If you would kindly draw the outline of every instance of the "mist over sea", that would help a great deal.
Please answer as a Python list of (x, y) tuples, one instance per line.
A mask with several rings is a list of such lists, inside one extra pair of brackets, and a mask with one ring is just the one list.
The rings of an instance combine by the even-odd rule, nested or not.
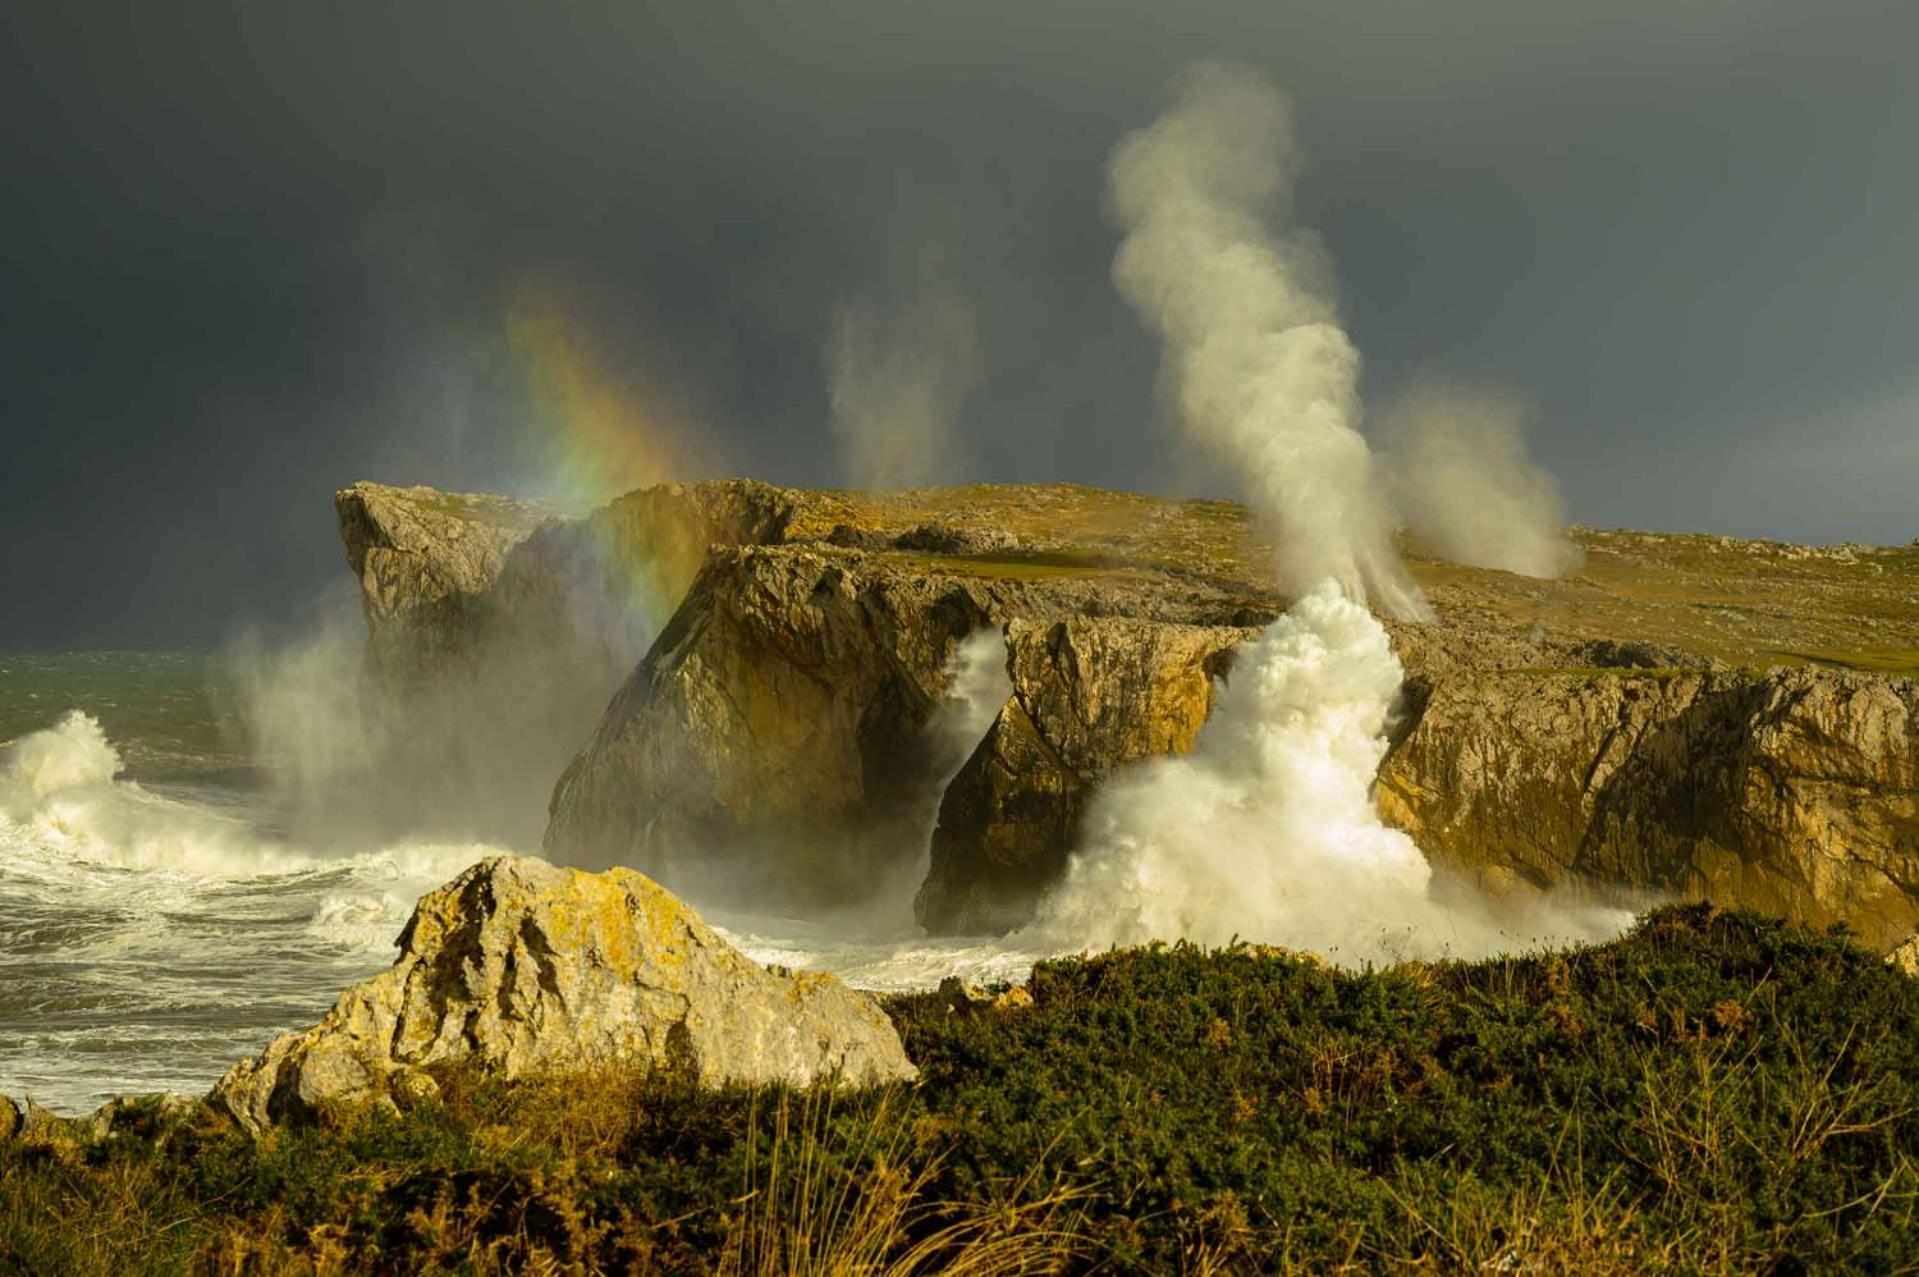
[[(159, 1091), (204, 1092), (233, 1061), (257, 1053), (275, 1033), (314, 1023), (345, 986), (389, 966), (396, 939), (418, 897), (484, 856), (513, 848), (422, 837), (317, 853), (290, 841), (267, 759), (254, 756), (239, 695), (222, 654), (199, 652), (72, 651), (0, 654), (0, 947), (0, 1091), (70, 1113), (90, 1109), (115, 1094)], [(866, 988), (917, 988), (957, 972), (985, 978), (1021, 976), (1033, 957), (990, 940), (929, 941), (917, 934), (905, 895), (833, 916), (806, 919), (709, 911), (707, 916), (757, 960), (834, 970)]]

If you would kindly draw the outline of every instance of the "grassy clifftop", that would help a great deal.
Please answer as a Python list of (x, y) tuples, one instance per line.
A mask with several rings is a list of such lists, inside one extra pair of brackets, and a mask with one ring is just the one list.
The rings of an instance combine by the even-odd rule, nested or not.
[[(1807, 546), (1706, 535), (1573, 529), (1584, 563), (1563, 579), (1548, 582), (1443, 562), (1409, 541), (1401, 547), (1445, 626), (1509, 650), (1516, 641), (1554, 654), (1594, 643), (1629, 644), (1737, 666), (1826, 665), (1908, 675), (1919, 673), (1919, 547)], [(645, 510), (645, 519), (603, 518), (606, 536), (655, 542), (612, 547), (625, 563), (674, 558), (673, 581), (684, 587), (699, 553), (664, 531), (673, 509), (682, 509), (696, 541), (711, 536), (856, 548), (898, 565), (1013, 579), (1073, 576), (1202, 583), (1244, 595), (1256, 611), (1284, 606), (1273, 587), (1272, 554), (1243, 506), (1223, 501), (1180, 501), (1073, 485), (972, 485), (882, 493), (794, 489), (733, 480), (638, 490), (603, 511)], [(396, 511), (416, 510), (430, 526), (461, 519), (520, 535), (558, 513), (550, 507), (489, 496), (359, 485)], [(1564, 655), (1547, 655), (1545, 664), (1565, 668)]]
[(441, 1098), (405, 1111), (279, 1134), (257, 1146), (206, 1121), (161, 1138), (128, 1133), (90, 1150), (0, 1145), (0, 1269), (72, 1273), (193, 1268), (219, 1272), (526, 1271), (756, 1272), (1387, 1271), (1586, 1273), (1908, 1271), (1919, 1203), (1919, 986), (1840, 937), (1699, 906), (1659, 911), (1623, 941), (1565, 954), (1343, 973), (1274, 951), (1151, 948), (1041, 966), (1027, 991), (986, 1002), (950, 993), (901, 998), (890, 1005), (924, 1077), (918, 1088), (847, 1095), (699, 1094), (673, 1081), (617, 1072), (527, 1084), (444, 1073)]

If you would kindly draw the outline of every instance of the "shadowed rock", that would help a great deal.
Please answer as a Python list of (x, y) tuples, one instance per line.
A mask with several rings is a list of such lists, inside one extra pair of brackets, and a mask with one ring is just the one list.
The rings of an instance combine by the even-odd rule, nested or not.
[(467, 1061), (510, 1077), (616, 1062), (686, 1071), (705, 1085), (838, 1082), (858, 1085), (915, 1078), (896, 1032), (875, 1001), (822, 974), (779, 975), (752, 962), (720, 938), (691, 909), (648, 878), (627, 869), (598, 874), (562, 869), (533, 858), (500, 857), (484, 861), (421, 900), (400, 939), (401, 956), (390, 970), (347, 990), (317, 1027), (277, 1038), (258, 1059), (237, 1063), (215, 1087), (209, 1100), (254, 1133), (282, 1120), (312, 1117), (333, 1106), (416, 1101), (431, 1091), (417, 1070), (443, 1062)]

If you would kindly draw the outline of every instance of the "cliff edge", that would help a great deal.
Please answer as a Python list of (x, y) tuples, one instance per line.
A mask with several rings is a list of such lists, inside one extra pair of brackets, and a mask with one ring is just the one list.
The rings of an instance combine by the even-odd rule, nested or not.
[[(463, 535), (405, 544), (433, 566), (412, 596), (389, 568), (367, 606), (376, 637), (395, 615), (433, 619), (388, 629), (388, 649), (430, 666), (490, 624), (513, 624), (546, 651), (577, 641), (578, 620), (641, 592), (667, 607), (638, 660), (605, 688), (604, 712), (577, 725), (578, 748), (554, 785), (544, 848), (563, 862), (635, 865), (676, 884), (763, 880), (831, 901), (930, 851), (916, 912), (935, 931), (985, 931), (1016, 925), (1065, 862), (1083, 805), (1114, 766), (1191, 747), (1239, 646), (1287, 605), (1270, 584), (1270, 554), (1242, 508), (1225, 502), (1170, 501), (1067, 485), (988, 485), (887, 494), (812, 492), (731, 481), (641, 490), (581, 519), (511, 524), (490, 506)], [(1919, 671), (1919, 547), (1807, 547), (1709, 536), (1575, 530), (1584, 566), (1557, 582), (1460, 567), (1404, 547), (1437, 620), (1389, 627), (1408, 676), (1401, 714), (1378, 785), (1381, 808), (1439, 863), (1501, 891), (1549, 889), (1708, 897), (1818, 922), (1847, 920), (1882, 947), (1904, 938), (1919, 918), (1919, 718), (1911, 676)], [(939, 771), (925, 739), (962, 641), (983, 628), (1002, 635), (1011, 691), (957, 771)], [(457, 609), (440, 602), (444, 581), (466, 591)], [(555, 570), (580, 558), (589, 545), (595, 572)]]

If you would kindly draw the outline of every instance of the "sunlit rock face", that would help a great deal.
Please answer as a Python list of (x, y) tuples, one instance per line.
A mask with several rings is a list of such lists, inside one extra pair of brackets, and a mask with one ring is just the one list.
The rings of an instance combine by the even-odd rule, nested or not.
[(1210, 711), (1217, 682), (1235, 646), (1257, 634), (1256, 630), (1078, 616), (1051, 623), (1013, 621), (1006, 632), (1013, 692), (979, 746), (946, 788), (932, 840), (929, 872), (915, 902), (918, 920), (934, 931), (967, 932), (1003, 930), (1025, 921), (1038, 894), (1059, 877), (1078, 832), (1082, 813), (1103, 778), (1123, 764), (1158, 755), (1185, 753), (1192, 748)]
[(415, 1099), (432, 1082), (419, 1071), (426, 1065), (464, 1061), (513, 1077), (574, 1070), (614, 1062), (686, 1071), (706, 1085), (835, 1082), (858, 1085), (915, 1078), (896, 1031), (874, 1000), (821, 973), (782, 974), (760, 967), (725, 942), (685, 904), (647, 877), (626, 869), (594, 874), (529, 858), (501, 857), (482, 862), (421, 900), (400, 941), (401, 953), (393, 968), (347, 991), (315, 1028), (278, 1037), (258, 1059), (239, 1063), (216, 1085), (210, 1100), (250, 1130), (322, 1113), (330, 1106)]
[[(574, 863), (637, 865), (676, 885), (722, 896), (733, 882), (798, 901), (854, 899), (875, 874), (921, 856), (946, 777), (933, 766), (924, 732), (946, 689), (955, 646), (981, 627), (1013, 629), (1089, 615), (1131, 617), (1132, 636), (1182, 632), (1188, 619), (1238, 615), (1250, 601), (1218, 587), (1079, 571), (1035, 570), (1021, 562), (813, 545), (716, 550), (677, 614), (555, 787), (545, 844), (548, 855)], [(1203, 716), (1206, 675), (1195, 663), (1183, 683), (1188, 734)], [(1077, 692), (1083, 706), (1107, 698), (1115, 715), (1130, 693), (1117, 685)], [(1161, 730), (1150, 743), (1172, 748), (1176, 737)]]
[(1848, 922), (1870, 943), (1886, 947), (1906, 937), (1919, 917), (1919, 688), (1911, 680), (1840, 671), (1791, 668), (1759, 672), (1490, 673), (1433, 683), (1410, 730), (1381, 767), (1376, 796), (1386, 817), (1409, 832), (1434, 862), (1457, 866), (1493, 888), (1620, 884), (1664, 895), (1746, 905), (1813, 923)]
[[(1088, 795), (1132, 760), (1191, 749), (1237, 646), (1287, 608), (1246, 511), (1226, 503), (1169, 501), (1065, 485), (966, 487), (883, 494), (808, 492), (733, 481), (642, 490), (581, 521), (553, 522), (549, 512), (378, 490), (344, 523), (376, 640), (441, 668), (489, 626), (537, 636), (532, 673), (498, 695), (543, 709), (555, 748), (516, 768), (552, 794), (543, 846), (556, 861), (637, 867), (685, 890), (739, 886), (799, 904), (855, 896), (876, 871), (931, 854), (916, 913), (935, 932), (1016, 926), (1067, 861)], [(1492, 887), (1708, 897), (1817, 922), (1845, 919), (1886, 945), (1910, 932), (1918, 897), (1912, 683), (1919, 659), (1919, 547), (1799, 547), (1719, 537), (1574, 530), (1585, 566), (1556, 582), (1457, 566), (1404, 549), (1437, 621), (1388, 625), (1408, 678), (1375, 799), (1436, 864)], [(1013, 693), (956, 775), (931, 769), (923, 738), (956, 644), (982, 626), (1005, 633)], [(642, 583), (670, 619), (650, 645), (602, 665), (594, 691), (547, 695), (543, 672), (590, 666), (607, 595), (555, 582)], [(591, 545), (600, 577), (576, 573), (569, 545)]]

